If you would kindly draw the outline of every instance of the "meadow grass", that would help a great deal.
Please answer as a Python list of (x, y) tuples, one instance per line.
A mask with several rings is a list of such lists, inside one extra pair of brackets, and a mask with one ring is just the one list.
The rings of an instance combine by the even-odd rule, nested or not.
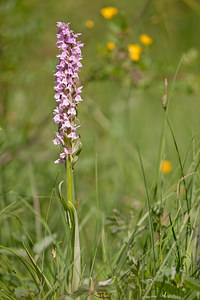
[[(0, 231), (0, 299), (200, 299), (199, 265), (200, 261), (199, 220), (199, 165), (200, 161), (199, 138), (199, 75), (198, 40), (194, 32), (198, 25), (198, 2), (189, 0), (182, 3), (151, 1), (132, 4), (130, 0), (118, 5), (118, 16), (111, 20), (105, 20), (99, 10), (107, 4), (85, 2), (67, 3), (61, 1), (59, 6), (51, 1), (47, 3), (35, 0), (31, 3), (3, 0), (0, 6), (2, 31), (1, 35), (2, 51), (0, 62), (2, 68), (1, 79), (1, 128), (0, 132), (1, 154), (0, 176), (1, 180)], [(71, 283), (74, 264), (71, 243), (72, 237), (59, 195), (59, 183), (65, 179), (65, 167), (52, 164), (58, 153), (52, 143), (56, 129), (52, 123), (53, 97), (53, 73), (56, 63), (56, 24), (58, 20), (72, 21), (71, 27), (78, 32), (82, 32), (85, 45), (82, 76), (84, 100), (79, 109), (83, 150), (75, 167), (75, 197), (78, 215), (81, 258), (80, 286), (73, 291)], [(116, 56), (118, 50), (130, 44), (139, 43), (139, 35), (147, 32), (155, 40), (150, 48), (145, 48), (138, 62)], [(169, 172), (161, 172), (160, 165), (163, 160), (169, 160), (172, 168)], [(94, 28), (85, 28), (85, 21), (94, 20)], [(106, 48), (107, 42), (114, 42), (116, 48), (112, 50)], [(163, 108), (161, 103), (165, 93), (167, 106)], [(164, 80), (167, 76), (168, 87), (166, 92)], [(129, 7), (133, 7), (134, 13), (130, 15)], [(67, 194), (63, 184), (62, 193)], [(113, 0), (109, 5), (116, 6)]]

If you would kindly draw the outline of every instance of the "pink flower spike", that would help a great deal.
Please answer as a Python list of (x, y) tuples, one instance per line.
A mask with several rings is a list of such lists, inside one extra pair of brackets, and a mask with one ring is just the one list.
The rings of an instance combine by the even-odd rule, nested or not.
[(83, 99), (81, 98), (82, 86), (78, 88), (77, 83), (79, 79), (79, 75), (78, 74), (82, 65), (81, 61), (82, 57), (81, 48), (83, 47), (83, 43), (77, 40), (80, 34), (81, 33), (74, 34), (74, 32), (68, 28), (70, 23), (57, 22), (57, 26), (59, 29), (57, 35), (57, 41), (56, 45), (60, 52), (57, 56), (59, 61), (56, 67), (55, 77), (54, 81), (55, 85), (54, 89), (55, 93), (54, 97), (56, 101), (55, 109), (53, 113), (54, 115), (53, 119), (54, 123), (58, 125), (58, 132), (56, 133), (56, 137), (53, 141), (54, 144), (59, 146), (61, 152), (60, 154), (60, 158), (55, 161), (55, 163), (65, 163), (68, 159), (69, 155), (72, 155), (72, 149), (74, 149), (73, 145), (74, 141), (80, 138), (78, 133), (76, 131), (78, 127), (80, 127), (79, 123), (77, 119), (77, 106)]

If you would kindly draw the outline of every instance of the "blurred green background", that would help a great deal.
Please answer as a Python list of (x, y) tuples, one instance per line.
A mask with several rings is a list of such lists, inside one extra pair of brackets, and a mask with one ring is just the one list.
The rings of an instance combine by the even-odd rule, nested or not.
[[(58, 52), (56, 45), (57, 21), (71, 22), (71, 29), (82, 34), (81, 39), (85, 45), (83, 49), (83, 68), (80, 74), (80, 79), (84, 86), (83, 91), (84, 102), (79, 105), (79, 116), (82, 126), (80, 130), (82, 139), (83, 149), (75, 169), (77, 197), (80, 201), (79, 208), (80, 223), (84, 217), (96, 204), (95, 161), (98, 166), (98, 187), (100, 207), (106, 215), (111, 213), (113, 208), (118, 208), (126, 214), (131, 210), (137, 210), (145, 200), (141, 171), (135, 144), (138, 144), (143, 160), (148, 183), (151, 187), (156, 168), (163, 116), (162, 97), (165, 91), (164, 78), (168, 78), (168, 92), (171, 88), (173, 77), (181, 57), (185, 54), (180, 67), (171, 97), (169, 116), (179, 147), (182, 158), (192, 156), (193, 135), (199, 140), (199, 79), (199, 50), (200, 46), (199, 31), (200, 2), (196, 0), (108, 1), (99, 1), (79, 0), (75, 1), (31, 0), (0, 0), (0, 90), (0, 107), (1, 129), (0, 133), (1, 151), (1, 209), (16, 200), (17, 214), (22, 223), (29, 226), (28, 232), (34, 236), (34, 222), (32, 212), (20, 202), (20, 196), (32, 205), (34, 193), (39, 197), (42, 215), (45, 216), (52, 188), (57, 187), (59, 182), (64, 179), (65, 173), (63, 165), (54, 165), (59, 150), (52, 143), (57, 128), (52, 121), (52, 113), (55, 103), (54, 99), (53, 82)], [(113, 35), (109, 20), (105, 20), (100, 13), (101, 8), (110, 5), (115, 6), (126, 21), (130, 31), (126, 40), (127, 44), (138, 43), (140, 34), (147, 33), (155, 41), (146, 54), (146, 65), (141, 67), (142, 79), (129, 95), (129, 77), (97, 76), (111, 67), (103, 54), (107, 43)], [(173, 169), (164, 182), (167, 191), (177, 183), (178, 164), (171, 134), (167, 131), (165, 150), (166, 158), (171, 161)], [(60, 211), (57, 199), (53, 199), (50, 211), (49, 224), (53, 232), (62, 231), (62, 224), (58, 222)], [(6, 244), (15, 243), (15, 238), (5, 230), (7, 225), (2, 223), (2, 243)], [(91, 238), (92, 217), (85, 229), (85, 242)], [(90, 29), (85, 26), (86, 20), (93, 20), (95, 26)], [(15, 227), (16, 218), (9, 216), (9, 223)], [(91, 75), (95, 71), (96, 77), (91, 80)]]

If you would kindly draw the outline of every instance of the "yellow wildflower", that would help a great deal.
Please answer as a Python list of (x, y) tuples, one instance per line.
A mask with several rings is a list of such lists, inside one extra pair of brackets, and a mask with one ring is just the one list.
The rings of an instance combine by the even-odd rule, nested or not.
[(132, 44), (128, 45), (128, 48), (129, 56), (132, 60), (136, 62), (139, 61), (140, 57), (140, 55), (142, 52), (142, 47), (138, 44)]
[(172, 169), (172, 166), (170, 161), (166, 160), (165, 160), (161, 162), (160, 168), (160, 172), (162, 172), (166, 174), (166, 173), (170, 173)]
[(143, 45), (147, 46), (152, 44), (153, 43), (153, 39), (149, 36), (145, 34), (141, 34), (143, 35), (140, 35), (140, 41)]
[(92, 20), (88, 20), (85, 22), (85, 26), (88, 28), (93, 28), (94, 26), (94, 22)]
[(101, 12), (102, 16), (106, 19), (110, 19), (114, 18), (117, 14), (118, 13), (118, 9), (115, 7), (107, 6), (109, 7), (102, 8), (100, 12)]
[(111, 51), (115, 49), (115, 43), (113, 42), (108, 42), (107, 45), (107, 49)]

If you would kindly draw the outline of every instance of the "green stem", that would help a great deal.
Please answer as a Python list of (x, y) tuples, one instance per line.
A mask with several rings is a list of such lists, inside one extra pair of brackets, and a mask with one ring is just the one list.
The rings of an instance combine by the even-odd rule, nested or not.
[(99, 198), (98, 183), (98, 156), (96, 152), (95, 167), (95, 178), (96, 194), (96, 207), (98, 213), (99, 207)]
[[(80, 246), (79, 239), (79, 234), (78, 219), (75, 206), (74, 205), (75, 201), (74, 192), (73, 170), (71, 160), (72, 162), (72, 157), (70, 156), (66, 164), (66, 179), (67, 197), (68, 207), (70, 207), (70, 212), (72, 219), (71, 218), (72, 231), (71, 238), (72, 258), (73, 263), (72, 280), (72, 291), (74, 292), (79, 287), (81, 274)], [(80, 299), (78, 296), (76, 299)]]
[(73, 172), (72, 167), (71, 160), (70, 157), (66, 164), (66, 181), (67, 197), (67, 201), (72, 202), (70, 203), (74, 204), (74, 200), (73, 185)]
[(164, 147), (164, 143), (166, 127), (167, 119), (168, 114), (171, 100), (172, 92), (174, 88), (175, 82), (179, 71), (183, 60), (183, 55), (179, 61), (179, 62), (174, 75), (171, 88), (167, 102), (167, 106), (165, 111), (163, 123), (162, 127), (161, 140), (160, 139), (159, 153), (157, 165), (157, 169), (156, 176), (154, 192), (154, 198), (158, 197), (157, 196), (158, 189), (159, 183), (159, 176), (160, 164), (162, 159)]

